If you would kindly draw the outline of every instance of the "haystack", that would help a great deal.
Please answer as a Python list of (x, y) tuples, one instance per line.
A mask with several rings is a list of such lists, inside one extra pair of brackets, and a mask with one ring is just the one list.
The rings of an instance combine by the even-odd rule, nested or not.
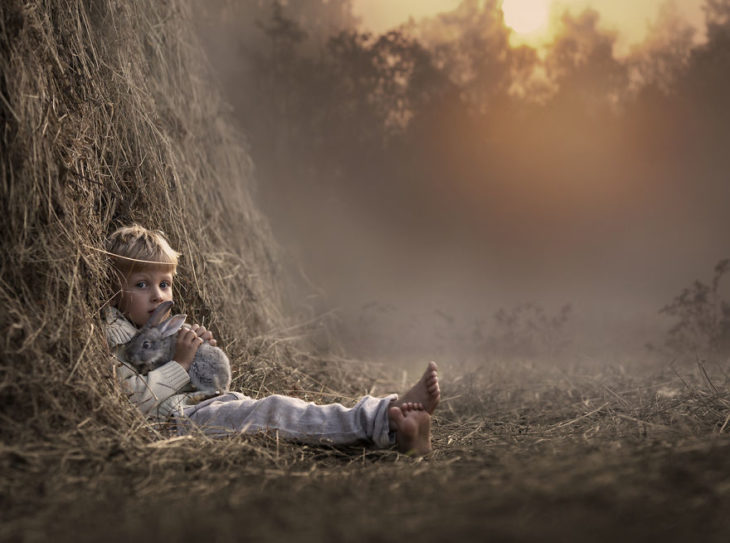
[(159, 437), (125, 398), (112, 377), (112, 366), (101, 328), (101, 310), (109, 300), (108, 260), (103, 250), (105, 236), (119, 226), (136, 222), (165, 232), (173, 246), (184, 253), (175, 294), (178, 308), (213, 329), (234, 364), (234, 387), (255, 396), (272, 392), (305, 393), (314, 382), (301, 369), (312, 360), (297, 356), (291, 342), (281, 339), (288, 326), (283, 317), (275, 246), (267, 223), (253, 204), (253, 168), (242, 138), (226, 121), (229, 111), (216, 92), (190, 23), (189, 6), (183, 1), (54, 0), (49, 2), (5, 0), (0, 8), (0, 99), (2, 189), (0, 291), (2, 442), (5, 452), (21, 444), (89, 441), (101, 437), (124, 449)]

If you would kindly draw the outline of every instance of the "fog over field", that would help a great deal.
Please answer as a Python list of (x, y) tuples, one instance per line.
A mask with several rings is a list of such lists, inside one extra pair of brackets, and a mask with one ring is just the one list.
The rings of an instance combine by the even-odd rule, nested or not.
[(573, 9), (558, 16), (544, 46), (515, 45), (515, 32), (505, 25), (500, 2), (463, 1), (450, 11), (416, 18), (388, 32), (368, 33), (348, 0), (294, 2), (213, 2), (198, 14), (198, 28), (238, 125), (247, 138), (256, 170), (259, 199), (291, 261), (307, 278), (293, 297), (319, 315), (336, 307), (343, 339), (364, 354), (390, 347), (436, 349), (439, 329), (490, 332), (495, 312), (532, 301), (553, 317), (568, 303), (575, 345), (642, 351), (646, 342), (660, 342), (673, 319), (658, 312), (696, 279), (709, 282), (714, 265), (728, 254), (730, 185), (728, 178), (730, 130), (729, 2), (716, 0), (695, 6), (692, 17), (672, 3), (657, 6), (639, 43), (627, 44), (616, 23), (605, 24), (599, 9)]

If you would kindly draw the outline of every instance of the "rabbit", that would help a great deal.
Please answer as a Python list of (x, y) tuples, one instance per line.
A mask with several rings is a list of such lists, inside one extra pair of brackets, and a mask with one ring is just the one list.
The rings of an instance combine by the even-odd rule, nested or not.
[[(173, 304), (170, 300), (159, 305), (152, 314), (147, 322), (131, 340), (124, 347), (125, 358), (139, 373), (144, 374), (161, 366), (173, 359), (175, 350), (176, 334), (186, 320), (186, 314), (175, 315), (161, 322), (164, 316)], [(195, 389), (208, 392), (227, 391), (231, 382), (231, 372), (229, 359), (221, 349), (204, 342), (199, 346), (189, 371), (191, 382)]]

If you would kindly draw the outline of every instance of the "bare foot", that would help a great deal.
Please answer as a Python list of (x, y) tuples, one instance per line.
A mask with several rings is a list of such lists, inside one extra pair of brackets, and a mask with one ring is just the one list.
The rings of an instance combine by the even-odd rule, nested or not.
[(408, 408), (396, 407), (390, 407), (388, 411), (391, 429), (395, 429), (396, 433), (396, 441), (399, 452), (410, 455), (424, 455), (431, 452), (431, 416), (421, 407), (412, 408), (413, 404), (408, 404)]
[(399, 399), (393, 402), (393, 406), (401, 407), (406, 403), (420, 403), (428, 414), (433, 414), (440, 400), (440, 389), (438, 379), (438, 370), (436, 362), (430, 361), (424, 373), (417, 383)]

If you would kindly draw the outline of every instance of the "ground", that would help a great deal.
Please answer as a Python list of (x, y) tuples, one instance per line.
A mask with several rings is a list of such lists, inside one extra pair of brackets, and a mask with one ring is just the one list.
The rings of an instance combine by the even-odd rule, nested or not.
[(199, 438), (172, 438), (132, 452), (116, 443), (96, 443), (88, 450), (70, 448), (64, 453), (5, 446), (1, 456), (3, 472), (13, 474), (4, 481), (1, 540), (124, 541), (128, 540), (275, 541), (291, 538), (316, 541), (442, 541), (447, 540), (538, 541), (727, 541), (730, 534), (730, 423), (730, 396), (722, 369), (712, 372), (705, 367), (637, 369), (618, 365), (563, 368), (519, 362), (466, 369), (442, 365), (443, 400), (434, 418), (434, 454), (421, 459), (358, 447), (343, 450), (296, 445), (268, 436), (210, 441)]

